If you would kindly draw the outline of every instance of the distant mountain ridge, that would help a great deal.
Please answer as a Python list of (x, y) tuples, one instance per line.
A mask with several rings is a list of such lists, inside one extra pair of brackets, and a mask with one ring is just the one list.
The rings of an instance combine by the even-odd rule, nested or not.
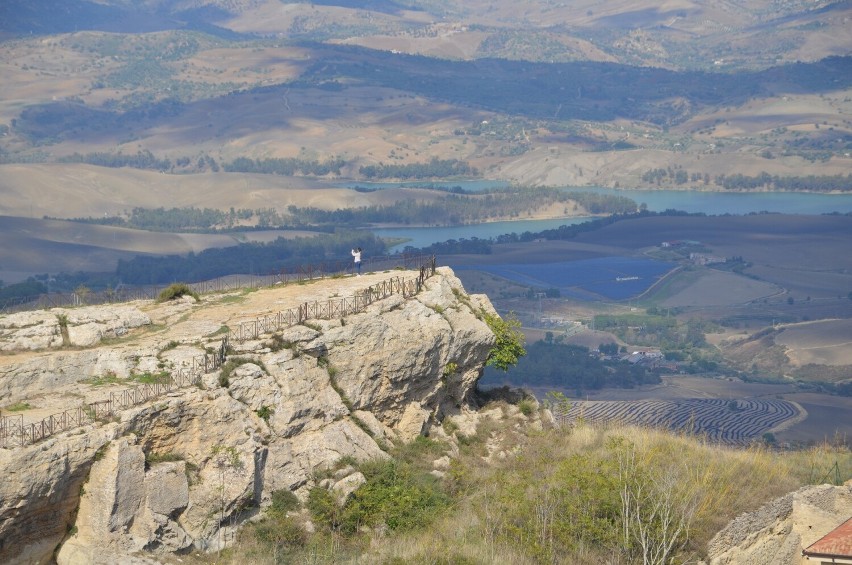
[[(517, 9), (514, 2), (412, 2), (404, 0), (323, 0), (315, 2), (284, 2), (277, 0), (152, 0), (142, 3), (113, 0), (95, 2), (88, 0), (9, 0), (0, 7), (0, 33), (16, 36), (41, 35), (89, 30), (117, 33), (140, 33), (179, 29), (195, 29), (233, 38), (270, 37), (307, 40), (346, 41), (392, 51), (393, 37), (416, 39), (420, 47), (413, 42), (398, 44), (397, 51), (425, 54), (435, 52), (433, 44), (479, 35), (482, 43), (475, 58), (496, 57), (523, 60), (595, 60), (614, 59), (623, 63), (678, 68), (711, 68), (715, 65), (765, 67), (784, 62), (819, 60), (832, 55), (849, 55), (851, 46), (845, 28), (852, 6), (847, 0), (810, 2), (795, 0), (781, 4), (767, 1), (731, 2), (722, 5), (706, 0), (692, 0), (667, 11), (649, 0), (603, 6), (591, 0), (581, 0), (556, 5), (532, 1)], [(595, 47), (599, 53), (583, 52), (583, 44)], [(482, 41), (487, 36), (496, 41)]]

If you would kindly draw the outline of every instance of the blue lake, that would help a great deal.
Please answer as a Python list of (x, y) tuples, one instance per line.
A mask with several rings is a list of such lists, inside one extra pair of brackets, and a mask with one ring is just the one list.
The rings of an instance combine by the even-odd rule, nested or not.
[[(611, 189), (594, 187), (565, 187), (568, 191), (589, 192), (629, 197), (639, 205), (644, 203), (648, 210), (657, 212), (672, 209), (693, 213), (705, 213), (709, 215), (742, 214), (765, 212), (796, 214), (852, 213), (852, 193), (830, 194), (774, 192), (746, 193)], [(588, 221), (589, 217), (551, 220), (523, 220), (450, 227), (384, 228), (370, 230), (380, 237), (409, 238), (408, 242), (395, 246), (391, 251), (402, 251), (406, 246), (421, 247), (453, 239), (486, 239), (509, 233), (535, 232)], [(459, 186), (472, 190), (471, 186), (449, 182), (444, 186)], [(404, 186), (401, 184), (373, 183), (381, 187)], [(479, 181), (466, 181), (472, 183)]]
[(675, 267), (675, 263), (656, 261), (644, 258), (624, 257), (604, 257), (599, 258), (556, 263), (515, 265), (511, 264), (472, 267), (456, 266), (455, 270), (473, 269), (490, 273), (526, 286), (543, 289), (557, 288), (562, 296), (570, 296), (581, 299), (594, 300), (604, 298), (612, 300), (624, 300), (641, 294), (668, 272)]

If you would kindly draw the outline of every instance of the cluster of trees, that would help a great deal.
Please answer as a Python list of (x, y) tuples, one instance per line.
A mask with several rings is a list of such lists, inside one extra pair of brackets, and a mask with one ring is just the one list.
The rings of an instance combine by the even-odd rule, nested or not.
[(206, 208), (202, 209), (196, 208), (167, 208), (147, 209), (138, 207), (133, 209), (127, 221), (127, 226), (152, 231), (161, 231), (172, 232), (208, 230), (216, 225), (231, 224), (238, 219), (249, 219), (253, 214), (250, 210), (241, 210), (237, 211), (232, 208), (229, 213), (214, 209)]
[(574, 201), (585, 208), (589, 212), (593, 214), (628, 214), (637, 211), (639, 208), (634, 200), (622, 196), (608, 195), (591, 192), (568, 192), (563, 195), (565, 199)]
[(36, 297), (47, 292), (47, 286), (33, 277), (30, 277), (25, 281), (4, 286), (3, 281), (0, 281), (0, 306), (7, 304), (16, 302), (23, 299), (32, 298)]
[(540, 340), (526, 347), (527, 355), (519, 359), (517, 365), (506, 373), (498, 375), (487, 369), (481, 382), (482, 386), (508, 384), (515, 386), (552, 387), (579, 391), (600, 389), (605, 387), (628, 388), (644, 384), (660, 383), (660, 376), (643, 367), (621, 362), (604, 362), (590, 355), (587, 347), (561, 343), (549, 340)]
[(235, 172), (269, 174), (288, 176), (304, 175), (323, 176), (331, 174), (340, 175), (342, 167), (348, 163), (340, 157), (330, 158), (322, 162), (314, 159), (287, 158), (255, 159), (240, 156), (229, 163), (223, 163), (222, 168), (227, 172)]
[(682, 168), (669, 168), (651, 169), (642, 174), (641, 179), (645, 183), (657, 185), (668, 184), (676, 185), (699, 184), (707, 185), (711, 184), (730, 190), (747, 190), (762, 189), (788, 191), (812, 191), (823, 192), (852, 190), (852, 175), (826, 175), (786, 176), (770, 175), (766, 171), (754, 176), (738, 174), (728, 175), (722, 174), (712, 177), (707, 173), (690, 172)]
[(580, 204), (592, 213), (618, 213), (637, 210), (635, 202), (627, 198), (589, 193), (569, 193), (554, 189), (525, 187), (493, 190), (486, 193), (468, 194), (451, 193), (443, 198), (430, 202), (411, 200), (399, 201), (389, 205), (364, 207), (356, 209), (340, 209), (331, 211), (314, 208), (299, 208), (291, 205), (287, 210), (303, 224), (320, 225), (363, 225), (373, 223), (387, 223), (437, 225), (457, 225), (498, 218), (515, 217), (555, 203), (564, 203), (575, 208)]
[(711, 180), (709, 173), (690, 173), (686, 170), (682, 168), (673, 169), (669, 167), (667, 168), (657, 168), (646, 171), (641, 177), (641, 181), (651, 184), (660, 185), (666, 182), (677, 185), (683, 185), (689, 182), (695, 184), (700, 182), (707, 186)]
[(705, 336), (705, 331), (709, 331), (707, 323), (696, 320), (691, 320), (684, 324), (679, 324), (676, 317), (661, 315), (657, 310), (644, 314), (596, 315), (594, 319), (595, 328), (612, 332), (624, 341), (638, 345), (659, 347), (663, 349), (678, 350), (688, 350), (694, 348), (700, 348), (706, 345)]
[(367, 179), (387, 178), (402, 179), (445, 178), (469, 176), (474, 176), (478, 174), (477, 170), (465, 162), (455, 159), (449, 159), (443, 160), (434, 158), (426, 163), (416, 163), (395, 165), (391, 164), (368, 165), (360, 167), (359, 173)]
[(236, 228), (243, 230), (255, 228), (262, 229), (273, 227), (282, 228), (295, 227), (297, 222), (292, 217), (279, 214), (274, 208), (248, 209), (238, 209), (230, 208), (227, 212), (217, 209), (188, 207), (167, 209), (163, 208), (150, 209), (135, 207), (127, 217), (117, 216), (77, 218), (71, 220), (83, 223), (118, 226), (151, 231), (178, 232), (214, 232)]
[(39, 274), (29, 277), (24, 281), (7, 285), (0, 281), (0, 308), (11, 305), (26, 302), (48, 293), (86, 292), (90, 289), (101, 289), (110, 287), (115, 284), (114, 273), (86, 273), (79, 271), (75, 273)]
[(704, 215), (702, 214), (692, 214), (675, 210), (667, 210), (660, 212), (651, 212), (642, 208), (637, 212), (611, 215), (586, 222), (570, 225), (562, 225), (557, 228), (545, 230), (538, 232), (524, 232), (520, 234), (514, 233), (500, 235), (493, 239), (493, 243), (512, 243), (533, 241), (538, 239), (555, 240), (566, 240), (575, 238), (578, 234), (597, 230), (603, 227), (622, 220), (642, 217), (659, 216)]
[(404, 249), (408, 252), (421, 251), (425, 253), (448, 254), (490, 254), (492, 244), (527, 242), (539, 239), (554, 240), (566, 240), (575, 238), (579, 234), (596, 230), (620, 220), (641, 217), (661, 215), (704, 215), (699, 213), (693, 214), (675, 210), (668, 210), (661, 212), (650, 212), (643, 209), (638, 212), (627, 214), (615, 214), (586, 222), (570, 225), (564, 225), (557, 228), (535, 232), (509, 233), (486, 239), (473, 238), (469, 239), (450, 240), (421, 248), (408, 246)]
[[(581, 205), (593, 213), (613, 213), (636, 210), (635, 202), (623, 197), (577, 192), (563, 192), (555, 189), (540, 188), (502, 189), (486, 193), (468, 194), (450, 190), (444, 198), (430, 202), (406, 200), (383, 206), (373, 206), (351, 209), (324, 210), (313, 207), (289, 206), (285, 215), (272, 208), (250, 210), (232, 208), (227, 211), (196, 207), (147, 209), (134, 207), (127, 218), (119, 216), (79, 218), (73, 220), (79, 222), (127, 227), (152, 231), (189, 232), (206, 232), (231, 229), (238, 225), (243, 230), (248, 225), (264, 228), (324, 228), (364, 226), (375, 223), (391, 223), (433, 225), (457, 225), (502, 217), (517, 217), (527, 212), (558, 202), (568, 205)], [(485, 241), (477, 241), (474, 246), (481, 249)], [(454, 241), (450, 247), (454, 247), (459, 243)]]
[(816, 175), (783, 177), (763, 172), (756, 176), (750, 176), (738, 174), (734, 175), (720, 175), (715, 179), (716, 184), (726, 189), (749, 189), (764, 188), (776, 190), (828, 192), (833, 191), (852, 191), (852, 175)]
[(323, 234), (307, 238), (281, 239), (268, 243), (247, 243), (225, 248), (211, 248), (198, 253), (191, 253), (186, 256), (138, 256), (128, 260), (119, 260), (116, 275), (124, 284), (158, 284), (178, 281), (195, 282), (237, 273), (256, 274), (267, 274), (290, 269), (310, 263), (330, 260), (351, 261), (350, 250), (354, 247), (362, 247), (365, 256), (386, 254), (386, 245), (371, 233), (361, 232), (340, 231), (332, 234)]
[(134, 155), (128, 155), (121, 153), (93, 152), (85, 154), (75, 153), (69, 156), (62, 157), (58, 159), (59, 162), (70, 163), (85, 163), (99, 166), (116, 168), (125, 167), (129, 167), (141, 169), (168, 170), (172, 165), (170, 159), (160, 159), (155, 156), (148, 150), (140, 150)]
[(412, 246), (406, 246), (403, 250), (407, 253), (411, 253), (418, 252), (429, 255), (433, 254), (441, 256), (445, 255), (464, 254), (478, 254), (487, 255), (492, 253), (492, 240), (473, 237), (470, 239), (462, 238), (458, 240), (452, 239), (442, 242), (438, 242), (422, 248), (416, 248)]

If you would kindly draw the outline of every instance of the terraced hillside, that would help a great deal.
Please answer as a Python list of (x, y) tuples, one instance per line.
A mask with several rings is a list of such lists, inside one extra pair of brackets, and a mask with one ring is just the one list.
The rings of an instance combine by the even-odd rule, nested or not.
[(580, 401), (572, 403), (567, 411), (555, 411), (555, 417), (564, 423), (571, 423), (581, 419), (593, 422), (618, 422), (666, 428), (679, 431), (685, 431), (706, 437), (709, 441), (732, 445), (745, 445), (783, 424), (806, 416), (804, 410), (792, 402), (774, 399), (754, 399), (736, 400), (714, 399), (683, 399), (679, 400), (598, 401)]

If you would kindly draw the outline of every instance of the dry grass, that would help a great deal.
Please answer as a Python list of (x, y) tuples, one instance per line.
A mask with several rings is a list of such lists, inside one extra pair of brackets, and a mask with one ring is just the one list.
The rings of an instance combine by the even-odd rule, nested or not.
[(781, 334), (775, 338), (774, 342), (787, 347), (787, 353), (794, 365), (803, 365), (809, 363), (832, 365), (852, 365), (852, 318), (841, 320), (827, 320), (786, 326)]
[[(333, 563), (422, 564), (480, 564), (521, 565), (542, 562), (527, 543), (514, 542), (518, 528), (531, 528), (521, 537), (529, 541), (537, 537), (534, 523), (526, 523), (522, 509), (536, 504), (535, 497), (565, 489), (573, 494), (568, 502), (613, 496), (604, 492), (583, 492), (590, 484), (563, 484), (566, 469), (574, 468), (583, 476), (617, 474), (619, 458), (631, 452), (642, 469), (657, 476), (673, 478), (672, 486), (683, 500), (690, 500), (695, 512), (688, 538), (679, 555), (683, 559), (693, 560), (703, 557), (707, 541), (737, 515), (754, 510), (775, 498), (824, 478), (836, 462), (845, 478), (852, 474), (852, 456), (847, 449), (825, 444), (806, 451), (779, 453), (762, 448), (732, 449), (706, 443), (699, 438), (646, 428), (616, 425), (601, 426), (581, 425), (569, 430), (556, 429), (539, 432), (512, 430), (509, 422), (492, 423), (465, 442), (448, 475), (447, 485), (457, 502), (452, 509), (421, 530), (400, 535), (375, 531), (365, 532), (353, 539), (317, 536), (305, 548), (289, 555), (293, 562)], [(570, 547), (559, 547), (547, 561), (560, 564), (629, 563), (618, 543), (608, 547), (577, 539)], [(251, 537), (241, 537), (241, 542), (228, 552), (227, 562), (271, 563), (271, 549)], [(490, 446), (515, 447), (513, 455), (486, 463), (482, 457), (487, 442)], [(555, 530), (572, 527), (559, 521), (565, 517), (553, 516)], [(607, 488), (601, 484), (591, 483), (591, 488)], [(617, 530), (612, 540), (620, 539)]]
[(779, 294), (782, 290), (777, 286), (731, 273), (705, 269), (698, 273), (693, 272), (683, 275), (689, 278), (689, 282), (682, 290), (673, 292), (669, 297), (659, 301), (660, 306), (668, 308), (688, 307), (726, 306), (736, 304), (741, 304)]

